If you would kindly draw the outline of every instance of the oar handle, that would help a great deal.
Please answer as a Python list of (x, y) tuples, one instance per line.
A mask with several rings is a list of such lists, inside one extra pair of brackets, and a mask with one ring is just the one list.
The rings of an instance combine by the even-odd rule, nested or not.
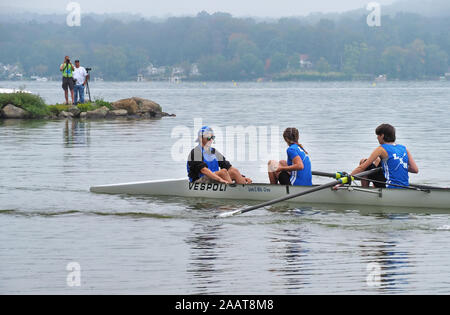
[[(312, 175), (326, 177), (334, 178), (335, 179), (339, 179), (348, 176), (348, 174), (344, 172), (339, 172), (333, 173), (316, 171), (312, 171)], [(381, 167), (379, 167), (371, 170), (370, 170), (357, 174), (358, 177), (365, 176), (369, 175), (378, 171), (381, 170)], [(356, 175), (355, 174), (355, 178), (358, 179), (360, 178), (356, 178)]]

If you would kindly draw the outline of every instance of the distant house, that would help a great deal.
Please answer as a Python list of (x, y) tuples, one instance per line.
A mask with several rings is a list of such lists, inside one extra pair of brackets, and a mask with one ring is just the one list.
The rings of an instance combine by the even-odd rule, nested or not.
[(44, 77), (35, 76), (31, 76), (30, 79), (33, 80), (40, 82), (47, 82), (48, 80), (48, 78)]
[(376, 82), (383, 82), (387, 81), (387, 77), (384, 73), (383, 75), (380, 75), (377, 77), (375, 79)]
[(0, 78), (4, 79), (13, 80), (21, 80), (23, 79), (23, 75), (20, 71), (19, 67), (16, 65), (9, 65), (11, 64), (5, 65), (0, 63)]
[(156, 67), (152, 64), (150, 64), (146, 69), (146, 74), (150, 76), (159, 76), (164, 75), (166, 71), (166, 67)]
[(198, 65), (194, 63), (194, 64), (191, 65), (190, 75), (193, 76), (199, 76), (200, 74), (198, 67)]
[(172, 70), (172, 76), (180, 75), (184, 74), (184, 69), (181, 67), (173, 67)]
[(312, 68), (313, 64), (313, 63), (309, 61), (309, 56), (306, 54), (300, 54), (299, 59), (300, 67), (303, 69), (307, 69)]

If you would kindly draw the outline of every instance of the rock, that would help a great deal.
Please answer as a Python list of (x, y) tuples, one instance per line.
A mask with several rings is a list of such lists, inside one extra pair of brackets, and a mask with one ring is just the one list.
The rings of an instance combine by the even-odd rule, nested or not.
[(87, 114), (87, 112), (81, 112), (80, 115), (81, 120), (82, 119), (86, 118)]
[(61, 111), (58, 116), (58, 118), (64, 119), (69, 118), (73, 118), (73, 114), (69, 112), (63, 111)]
[(109, 118), (114, 119), (120, 117), (126, 117), (128, 114), (126, 110), (122, 109), (118, 110), (111, 110), (107, 113), (106, 118)]
[(117, 110), (113, 110), (109, 112), (111, 114), (115, 116), (127, 116), (128, 113), (127, 110), (121, 109)]
[(126, 109), (128, 114), (133, 115), (140, 113), (146, 113), (153, 112), (157, 113), (162, 111), (161, 106), (153, 101), (137, 97), (131, 97), (133, 98), (123, 99), (115, 102), (111, 105), (115, 110), (122, 109)]
[(127, 99), (123, 99), (112, 103), (112, 108), (115, 110), (123, 109), (127, 111), (128, 114), (132, 115), (136, 114), (139, 110), (139, 108), (135, 100), (131, 98)]
[(86, 118), (91, 119), (100, 119), (105, 118), (109, 111), (110, 110), (106, 107), (104, 106), (102, 107), (97, 109), (93, 111), (87, 111), (86, 114)]
[(23, 109), (15, 106), (11, 104), (8, 104), (2, 108), (1, 111), (2, 117), (8, 119), (23, 119), (30, 118), (31, 114)]
[(81, 110), (76, 106), (72, 106), (69, 108), (69, 112), (74, 116), (72, 117), (79, 117), (79, 116), (81, 112)]
[(160, 105), (150, 100), (145, 99), (137, 97), (133, 97), (132, 99), (136, 102), (139, 108), (139, 112), (160, 112), (163, 110), (162, 109)]

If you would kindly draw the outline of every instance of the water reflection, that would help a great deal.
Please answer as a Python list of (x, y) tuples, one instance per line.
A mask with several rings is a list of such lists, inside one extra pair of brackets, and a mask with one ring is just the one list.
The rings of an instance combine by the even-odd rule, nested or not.
[(367, 264), (374, 264), (379, 267), (379, 271), (368, 268), (368, 277), (370, 272), (379, 272), (380, 278), (380, 283), (367, 281), (367, 286), (371, 286), (378, 291), (386, 293), (394, 291), (399, 292), (403, 291), (408, 286), (409, 282), (407, 279), (410, 273), (406, 271), (406, 267), (411, 267), (412, 263), (411, 259), (412, 255), (409, 252), (398, 249), (398, 242), (391, 240), (387, 240), (380, 238), (363, 240), (360, 246), (362, 251), (361, 255)]
[(193, 226), (191, 230), (190, 235), (185, 241), (189, 245), (191, 252), (187, 273), (193, 277), (192, 284), (195, 290), (194, 294), (211, 294), (212, 285), (219, 283), (214, 277), (219, 271), (216, 266), (216, 261), (219, 259), (218, 246), (217, 242), (220, 236), (222, 227), (221, 223), (210, 221), (206, 223), (198, 223)]
[(276, 259), (281, 267), (274, 269), (272, 267), (271, 271), (275, 272), (280, 275), (283, 280), (281, 286), (289, 291), (290, 294), (305, 287), (309, 283), (303, 276), (305, 273), (306, 257), (309, 251), (303, 247), (304, 241), (301, 229), (298, 227), (294, 227), (289, 229), (284, 228), (278, 231), (275, 235), (271, 237), (270, 241), (276, 248), (269, 248), (272, 258)]
[(24, 119), (1, 119), (0, 117), (0, 126), (5, 127), (29, 128), (39, 128), (46, 125), (49, 122), (46, 120)]
[(74, 119), (68, 119), (65, 121), (64, 134), (64, 142), (66, 148), (70, 148), (79, 145), (90, 146), (90, 123)]

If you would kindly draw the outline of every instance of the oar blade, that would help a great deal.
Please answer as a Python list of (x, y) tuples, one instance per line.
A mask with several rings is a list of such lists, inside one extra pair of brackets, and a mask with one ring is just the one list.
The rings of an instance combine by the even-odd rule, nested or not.
[(216, 216), (216, 218), (224, 218), (231, 217), (235, 215), (241, 214), (243, 212), (240, 210), (234, 210), (236, 211), (231, 211), (222, 213)]

